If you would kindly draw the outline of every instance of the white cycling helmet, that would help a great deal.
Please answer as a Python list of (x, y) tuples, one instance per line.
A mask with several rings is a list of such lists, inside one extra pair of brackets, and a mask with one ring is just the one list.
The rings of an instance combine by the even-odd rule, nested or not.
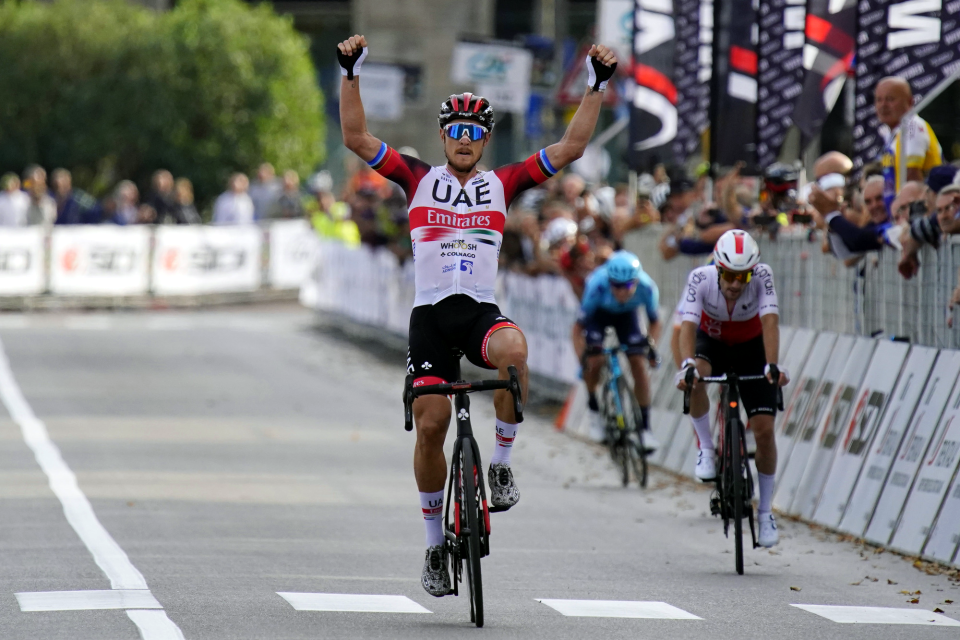
[(550, 222), (544, 232), (544, 238), (547, 242), (548, 246), (552, 247), (562, 242), (576, 238), (578, 227), (577, 223), (571, 220), (564, 218), (556, 218)]
[(719, 239), (714, 250), (714, 260), (717, 265), (728, 271), (742, 272), (750, 270), (760, 262), (760, 250), (755, 240), (748, 234), (741, 230), (731, 230), (724, 233)]

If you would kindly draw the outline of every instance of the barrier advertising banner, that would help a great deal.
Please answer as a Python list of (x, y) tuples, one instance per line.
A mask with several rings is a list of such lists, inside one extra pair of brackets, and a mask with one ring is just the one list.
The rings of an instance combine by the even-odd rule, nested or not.
[[(814, 447), (817, 430), (826, 412), (855, 341), (853, 336), (841, 335), (836, 337), (832, 349), (827, 349), (826, 364), (821, 375), (817, 378), (812, 378), (814, 390), (804, 402), (805, 408), (803, 412), (797, 412), (798, 420), (796, 424), (794, 436), (795, 440), (793, 448), (782, 472), (778, 473), (777, 486), (772, 506), (781, 511), (789, 512), (795, 498), (800, 481)], [(817, 358), (821, 339), (832, 334), (823, 333), (818, 340), (808, 360), (808, 364)], [(792, 418), (784, 421), (790, 429)], [(805, 388), (800, 390), (801, 394), (807, 393)], [(803, 386), (807, 386), (806, 379)]]
[[(786, 427), (785, 420), (790, 416), (793, 405), (804, 376), (804, 370), (808, 355), (817, 335), (815, 331), (808, 329), (798, 329), (794, 333), (787, 349), (781, 348), (782, 355), (780, 361), (792, 375), (790, 381), (783, 389), (784, 411), (776, 414), (775, 432), (778, 450), (778, 458), (786, 459), (793, 444), (793, 430), (788, 438), (784, 433)], [(829, 353), (824, 351), (821, 364), (825, 364)]]
[(716, 62), (717, 81), (715, 85), (717, 94), (712, 98), (718, 102), (715, 110), (716, 120), (713, 124), (711, 150), (712, 161), (729, 166), (741, 161), (752, 167), (756, 164), (756, 111), (757, 93), (756, 14), (752, 0), (716, 0), (719, 4), (717, 31), (718, 42), (715, 50), (719, 58)]
[(893, 534), (914, 480), (922, 463), (932, 437), (942, 431), (937, 425), (943, 425), (949, 414), (944, 412), (947, 406), (952, 407), (960, 403), (960, 387), (955, 388), (956, 372), (960, 371), (960, 352), (941, 352), (935, 370), (939, 370), (945, 353), (949, 353), (951, 364), (943, 369), (944, 373), (954, 372), (953, 376), (935, 380), (933, 374), (925, 389), (923, 401), (917, 408), (883, 489), (874, 514), (864, 534), (866, 541), (886, 546)]
[(675, 28), (672, 0), (636, 0), (634, 15), (633, 75), (636, 86), (630, 115), (628, 156), (631, 168), (638, 171), (649, 171), (658, 163), (669, 163), (672, 159), (672, 145), (678, 130), (677, 101), (677, 90), (674, 84), (674, 50)]
[(930, 402), (935, 388), (944, 386), (946, 380), (955, 379), (960, 372), (960, 358), (952, 358), (945, 352), (938, 360), (936, 348), (914, 346), (911, 350), (890, 400), (879, 429), (861, 470), (859, 478), (838, 528), (842, 531), (861, 536), (874, 513), (874, 509), (906, 431), (922, 397), (926, 397), (924, 407)]
[(7, 227), (0, 234), (0, 296), (38, 295), (42, 293), (46, 287), (44, 260), (45, 256), (45, 229), (41, 226), (19, 228)]
[(823, 491), (812, 520), (833, 528), (838, 525), (846, 508), (847, 503), (890, 400), (892, 390), (897, 381), (909, 348), (905, 342), (879, 342), (855, 400), (854, 409), (839, 437), (836, 447), (837, 451), (824, 486), (829, 488)]
[(714, 28), (714, 0), (675, 0), (676, 27), (674, 71), (677, 93), (677, 115), (679, 124), (673, 146), (674, 158), (682, 164), (700, 145), (702, 136), (709, 126)]
[(923, 555), (945, 563), (953, 562), (960, 542), (960, 474), (957, 474), (948, 490), (937, 519), (930, 532), (929, 538), (923, 550)]
[(923, 458), (893, 537), (889, 546), (909, 553), (919, 553), (922, 548), (956, 470), (960, 452), (960, 388), (956, 388), (939, 423)]
[(192, 226), (160, 226), (156, 229), (153, 265), (153, 289), (156, 294), (194, 294), (234, 291), (251, 291), (259, 288), (261, 282), (262, 232), (257, 226), (208, 227)]
[(831, 399), (829, 410), (825, 414), (818, 428), (814, 447), (801, 480), (792, 508), (793, 513), (807, 519), (812, 518), (829, 470), (840, 443), (841, 435), (853, 410), (857, 392), (864, 377), (877, 341), (870, 338), (858, 337)]
[(56, 294), (118, 296), (147, 294), (149, 281), (149, 253), (150, 229), (142, 226), (86, 225), (55, 227), (51, 234), (50, 290)]
[(269, 264), (269, 280), (272, 287), (279, 289), (298, 289), (307, 279), (316, 260), (316, 255), (319, 248), (319, 239), (312, 227), (306, 220), (285, 220), (272, 223), (269, 228), (270, 259)]
[(776, 161), (787, 131), (793, 122), (792, 117), (795, 103), (803, 88), (803, 52), (805, 41), (806, 0), (770, 0), (760, 3), (758, 13), (759, 37), (758, 52), (757, 150), (759, 166), (766, 167)]

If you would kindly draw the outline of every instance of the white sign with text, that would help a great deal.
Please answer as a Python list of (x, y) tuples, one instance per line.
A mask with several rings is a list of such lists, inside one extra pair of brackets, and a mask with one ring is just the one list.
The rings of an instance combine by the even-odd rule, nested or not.
[(150, 228), (142, 226), (85, 225), (55, 227), (51, 233), (50, 289), (54, 294), (69, 295), (96, 295), (111, 296), (142, 295), (148, 293)]

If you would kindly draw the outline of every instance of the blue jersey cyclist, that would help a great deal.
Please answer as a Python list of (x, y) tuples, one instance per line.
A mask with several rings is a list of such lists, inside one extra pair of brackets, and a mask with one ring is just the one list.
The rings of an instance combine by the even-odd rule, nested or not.
[[(656, 450), (657, 444), (649, 430), (650, 385), (645, 363), (647, 357), (655, 358), (653, 343), (660, 336), (661, 325), (659, 319), (659, 293), (656, 284), (642, 269), (640, 261), (633, 253), (618, 251), (603, 265), (597, 269), (587, 278), (579, 318), (574, 330), (575, 342), (581, 355), (585, 355), (583, 378), (589, 394), (589, 405), (591, 438), (599, 442), (605, 439), (604, 422), (600, 415), (596, 395), (603, 360), (602, 349), (607, 326), (614, 329), (621, 345), (625, 345), (635, 384), (634, 390), (640, 409), (645, 434), (643, 440), (647, 450)], [(643, 334), (637, 313), (642, 306), (645, 311), (649, 327), (649, 337)]]

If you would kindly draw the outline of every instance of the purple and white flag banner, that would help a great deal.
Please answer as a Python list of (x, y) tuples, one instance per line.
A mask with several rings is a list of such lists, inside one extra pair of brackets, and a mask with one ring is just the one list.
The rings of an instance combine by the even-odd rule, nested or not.
[(766, 0), (760, 3), (758, 14), (758, 27), (759, 31), (758, 54), (757, 149), (758, 165), (765, 168), (776, 161), (786, 134), (793, 122), (792, 116), (797, 99), (803, 88), (803, 54), (805, 42), (806, 0)]

